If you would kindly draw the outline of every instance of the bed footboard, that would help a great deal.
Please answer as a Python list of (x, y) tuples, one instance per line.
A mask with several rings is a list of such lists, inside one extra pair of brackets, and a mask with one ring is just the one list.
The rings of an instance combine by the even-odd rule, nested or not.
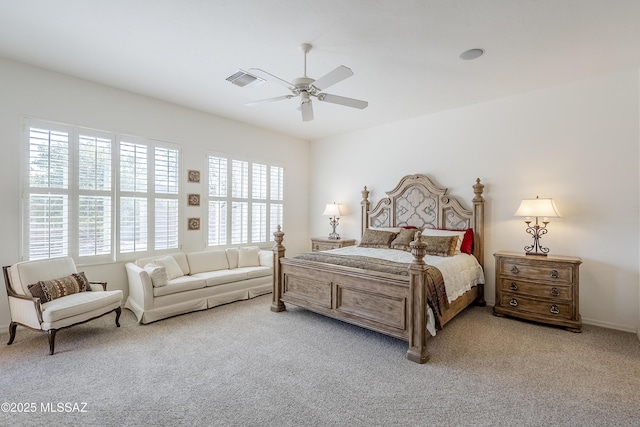
[(429, 358), (426, 343), (427, 338), (426, 323), (427, 303), (425, 281), (428, 266), (423, 261), (426, 251), (426, 244), (421, 240), (420, 233), (412, 244), (412, 252), (415, 258), (410, 267), (409, 276), (400, 276), (387, 273), (366, 271), (358, 269), (284, 257), (285, 249), (282, 244), (284, 233), (279, 229), (274, 235), (276, 242), (273, 248), (274, 256), (274, 278), (271, 311), (278, 312), (286, 310), (285, 303), (290, 303), (314, 312), (371, 330), (408, 341), (407, 359), (417, 363), (425, 363)]

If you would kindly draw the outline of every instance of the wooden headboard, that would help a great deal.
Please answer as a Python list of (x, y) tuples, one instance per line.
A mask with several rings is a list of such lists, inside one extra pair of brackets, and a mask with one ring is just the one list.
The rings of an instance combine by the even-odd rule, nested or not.
[(381, 199), (372, 210), (368, 199), (369, 193), (366, 186), (362, 192), (361, 213), (362, 235), (368, 227), (389, 227), (414, 226), (422, 229), (427, 228), (462, 230), (470, 228), (474, 230), (474, 241), (473, 254), (481, 265), (484, 266), (484, 200), (482, 196), (484, 186), (478, 178), (473, 186), (475, 196), (472, 201), (474, 210), (465, 209), (457, 198), (447, 194), (447, 189), (439, 187), (432, 182), (426, 175), (416, 174), (403, 177), (394, 189), (386, 192), (388, 197)]

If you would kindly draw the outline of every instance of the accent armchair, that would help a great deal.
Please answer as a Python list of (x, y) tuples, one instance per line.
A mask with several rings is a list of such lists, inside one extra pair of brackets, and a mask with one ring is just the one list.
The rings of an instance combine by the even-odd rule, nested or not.
[(11, 321), (9, 328), (10, 337), (7, 346), (13, 343), (18, 325), (48, 333), (50, 354), (54, 353), (55, 336), (58, 330), (66, 328), (95, 319), (111, 312), (116, 312), (115, 326), (120, 327), (119, 320), (123, 295), (121, 290), (106, 291), (106, 282), (89, 282), (83, 273), (78, 273), (73, 259), (69, 257), (42, 260), (26, 261), (2, 268), (8, 296)]

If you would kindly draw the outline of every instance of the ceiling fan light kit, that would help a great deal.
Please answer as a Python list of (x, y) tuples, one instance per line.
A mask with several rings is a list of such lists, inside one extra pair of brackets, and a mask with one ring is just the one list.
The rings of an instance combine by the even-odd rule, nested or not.
[[(369, 102), (325, 93), (321, 91), (354, 75), (351, 69), (345, 66), (340, 66), (316, 80), (307, 76), (307, 69), (306, 56), (313, 46), (304, 42), (300, 47), (304, 54), (304, 75), (289, 82), (258, 68), (250, 68), (248, 72), (240, 71), (227, 79), (238, 86), (245, 87), (252, 85), (258, 80), (276, 83), (287, 88), (292, 94), (246, 103), (245, 105), (253, 106), (276, 101), (300, 97), (300, 107), (303, 122), (310, 121), (314, 118), (312, 101), (311, 97), (315, 97), (317, 100), (359, 109), (365, 109)], [(236, 82), (239, 78), (241, 83), (248, 81), (244, 86)], [(236, 76), (241, 72), (246, 75)]]

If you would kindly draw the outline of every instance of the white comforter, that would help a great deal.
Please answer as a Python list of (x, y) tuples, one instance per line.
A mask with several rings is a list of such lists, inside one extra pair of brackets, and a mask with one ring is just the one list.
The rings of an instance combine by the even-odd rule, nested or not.
[[(460, 254), (449, 257), (443, 257), (427, 255), (424, 259), (425, 263), (437, 268), (441, 271), (444, 281), (449, 303), (453, 301), (476, 285), (485, 283), (485, 280), (482, 268), (474, 256), (466, 254)], [(409, 252), (393, 249), (366, 248), (357, 246), (350, 246), (328, 251), (336, 254), (347, 255), (366, 256), (404, 263), (411, 263), (414, 259), (413, 255)], [(434, 318), (430, 308), (428, 323), (427, 327), (431, 334), (435, 336)]]

